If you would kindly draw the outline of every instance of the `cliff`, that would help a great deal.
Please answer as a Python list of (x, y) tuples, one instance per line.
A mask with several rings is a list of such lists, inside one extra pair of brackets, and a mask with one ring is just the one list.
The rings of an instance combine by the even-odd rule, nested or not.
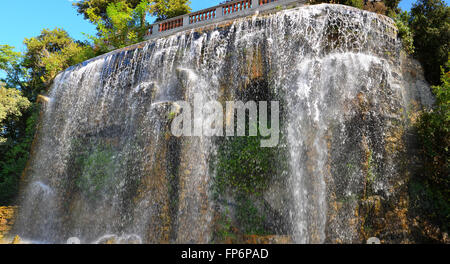
[[(314, 5), (267, 13), (186, 31), (116, 51), (68, 69), (56, 78), (44, 110), (34, 152), (23, 184), (20, 212), (13, 233), (34, 241), (63, 243), (70, 237), (79, 237), (83, 243), (111, 241), (155, 243), (265, 242), (296, 243), (363, 243), (370, 237), (377, 236), (384, 243), (414, 243), (419, 235), (414, 225), (416, 216), (410, 209), (408, 181), (420, 164), (415, 144), (414, 123), (416, 114), (434, 101), (419, 65), (403, 54), (393, 21), (384, 16), (340, 5)], [(196, 93), (225, 105), (227, 101), (277, 101), (280, 105), (280, 141), (275, 148), (260, 148), (259, 137), (175, 137), (171, 132), (171, 122), (181, 113), (174, 110), (180, 100), (193, 103)], [(208, 113), (201, 113), (194, 123), (208, 119)]]

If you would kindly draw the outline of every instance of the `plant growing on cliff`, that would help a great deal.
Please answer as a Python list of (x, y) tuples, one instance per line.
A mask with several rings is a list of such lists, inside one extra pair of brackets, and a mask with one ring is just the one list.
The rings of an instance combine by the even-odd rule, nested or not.
[(108, 191), (108, 187), (112, 186), (115, 167), (113, 152), (111, 148), (103, 146), (94, 146), (92, 151), (81, 152), (79, 156), (76, 159), (77, 168), (80, 168), (79, 175), (76, 181), (77, 186), (89, 199), (93, 200), (99, 197), (103, 191)]
[(216, 181), (220, 190), (224, 191), (227, 189), (237, 193), (256, 195), (260, 195), (264, 189), (266, 189), (272, 175), (275, 174), (275, 169), (272, 165), (275, 160), (274, 148), (260, 148), (261, 136), (256, 137), (234, 137), (228, 140), (219, 150)]
[(395, 15), (394, 20), (398, 29), (398, 36), (401, 38), (403, 47), (405, 51), (409, 54), (413, 54), (414, 52), (414, 44), (413, 33), (409, 26), (409, 22), (411, 18), (409, 14), (405, 11)]
[[(428, 213), (428, 217), (437, 222), (446, 230), (450, 230), (450, 188), (449, 167), (450, 157), (449, 153), (450, 139), (450, 71), (444, 72), (442, 68), (441, 85), (432, 87), (433, 91), (436, 96), (436, 102), (434, 108), (429, 111), (424, 111), (420, 117), (417, 126), (418, 132), (424, 159), (423, 177), (414, 179), (411, 190), (421, 204)], [(450, 61), (446, 64), (449, 68)], [(423, 204), (429, 204), (424, 207)]]

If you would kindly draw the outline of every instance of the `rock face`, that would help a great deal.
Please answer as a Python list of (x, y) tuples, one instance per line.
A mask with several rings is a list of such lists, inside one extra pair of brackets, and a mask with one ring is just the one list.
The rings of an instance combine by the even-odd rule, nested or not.
[(12, 228), (14, 224), (17, 210), (17, 207), (0, 207), (0, 242), (1, 240), (6, 238), (9, 234), (9, 232)]
[[(376, 235), (384, 243), (415, 242), (411, 232), (407, 183), (417, 164), (413, 126), (415, 113), (433, 102), (419, 65), (403, 55), (393, 22), (384, 16), (340, 5), (315, 5), (269, 13), (190, 31), (116, 51), (68, 69), (56, 78), (45, 107), (35, 150), (23, 184), (20, 214), (14, 231), (22, 237), (38, 241), (64, 243), (71, 237), (78, 237), (83, 242), (116, 243), (120, 241), (151, 243), (207, 243), (211, 242), (288, 243), (362, 243)], [(280, 101), (281, 143), (274, 149), (254, 149), (251, 139), (236, 140), (211, 137), (174, 137), (170, 132), (171, 121), (178, 113), (172, 107), (177, 100), (193, 102), (195, 94), (201, 94), (206, 100), (227, 101)], [(258, 181), (239, 180), (228, 172), (240, 172), (243, 167)], [(208, 116), (200, 113), (199, 123)]]

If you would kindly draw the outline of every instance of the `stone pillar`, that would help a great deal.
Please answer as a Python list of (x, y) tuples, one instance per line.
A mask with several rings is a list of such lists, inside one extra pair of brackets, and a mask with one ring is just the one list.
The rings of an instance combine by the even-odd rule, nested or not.
[(183, 28), (191, 24), (189, 22), (190, 19), (190, 16), (189, 15), (185, 15), (183, 18)]
[(155, 36), (160, 34), (159, 29), (159, 24), (154, 24), (153, 27), (153, 32), (152, 36)]
[(216, 18), (220, 18), (223, 17), (223, 8), (222, 6), (218, 6), (216, 9)]

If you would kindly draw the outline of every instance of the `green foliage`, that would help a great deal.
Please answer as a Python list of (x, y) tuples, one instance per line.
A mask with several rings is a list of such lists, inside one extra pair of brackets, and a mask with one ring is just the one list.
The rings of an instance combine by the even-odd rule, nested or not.
[(362, 9), (364, 5), (364, 1), (362, 0), (342, 0), (338, 2), (341, 4), (346, 5)]
[(90, 37), (101, 52), (106, 52), (110, 50), (120, 48), (134, 44), (144, 40), (145, 34), (149, 27), (146, 18), (148, 14), (155, 16), (159, 20), (167, 19), (190, 12), (189, 0), (154, 0), (150, 1), (144, 0), (139, 1), (121, 0), (112, 1), (94, 0), (88, 0), (73, 4), (78, 7), (78, 12), (83, 15), (97, 27), (98, 32), (97, 37)]
[(265, 148), (259, 147), (263, 138), (259, 135), (255, 137), (232, 137), (228, 138), (220, 145), (217, 156), (217, 164), (213, 164), (216, 169), (215, 187), (217, 192), (216, 199), (230, 195), (234, 196), (235, 204), (235, 219), (238, 228), (231, 230), (230, 227), (225, 225), (226, 229), (220, 229), (222, 236), (230, 237), (232, 233), (238, 230), (244, 234), (266, 235), (264, 211), (255, 204), (261, 202), (263, 193), (269, 187), (274, 175), (277, 175), (277, 168), (272, 164), (279, 164), (278, 168), (282, 166), (278, 159), (278, 148)]
[(442, 78), (442, 85), (438, 86), (433, 86), (433, 90), (436, 96), (436, 103), (434, 108), (430, 111), (426, 111), (422, 114), (418, 123), (418, 131), (421, 141), (424, 154), (432, 170), (429, 171), (431, 175), (430, 179), (437, 184), (448, 184), (448, 174), (450, 135), (449, 131), (450, 127), (450, 72), (446, 72)]
[(236, 236), (233, 232), (232, 225), (232, 221), (228, 207), (227, 206), (224, 213), (220, 215), (220, 216), (217, 222), (217, 228), (216, 228), (214, 233), (215, 241), (221, 243), (219, 242), (224, 242), (229, 238), (234, 239), (237, 237)]
[(6, 70), (11, 67), (11, 65), (17, 64), (18, 61), (20, 57), (20, 53), (13, 51), (14, 47), (6, 45), (0, 45), (0, 70)]
[(44, 93), (49, 87), (54, 77), (61, 71), (68, 67), (81, 62), (94, 56), (93, 49), (85, 43), (77, 42), (70, 38), (66, 31), (57, 28), (53, 30), (44, 29), (39, 36), (24, 40), (27, 49), (23, 55), (14, 52), (11, 46), (0, 46), (1, 70), (6, 71), (7, 75), (4, 81), (10, 89), (0, 88), (0, 112), (1, 118), (0, 123), (1, 127), (0, 136), (2, 141), (7, 140), (4, 144), (0, 145), (0, 204), (7, 204), (13, 202), (18, 190), (19, 179), (26, 165), (34, 136), (40, 109), (35, 103), (39, 94)]
[(0, 205), (9, 205), (14, 202), (14, 200), (18, 192), (19, 180), (29, 158), (31, 146), (35, 133), (35, 129), (39, 114), (39, 105), (32, 105), (22, 116), (21, 120), (11, 122), (7, 124), (7, 129), (10, 133), (8, 135), (8, 141), (4, 144), (0, 146)]
[(448, 191), (441, 187), (437, 186), (430, 182), (426, 180), (420, 179), (415, 179), (410, 182), (409, 188), (409, 192), (411, 197), (411, 207), (419, 210), (421, 217), (430, 220), (441, 228), (442, 232), (450, 232), (450, 204)]
[(266, 235), (267, 233), (264, 225), (265, 221), (265, 217), (255, 205), (252, 200), (245, 196), (238, 196), (238, 205), (236, 209), (236, 218), (242, 230), (241, 230), (244, 234), (261, 235)]
[[(415, 180), (413, 183), (415, 184), (414, 193), (419, 201), (423, 201), (422, 205), (425, 204), (425, 209), (431, 219), (437, 222), (448, 231), (450, 230), (450, 195), (449, 162), (450, 132), (449, 134), (450, 124), (450, 72), (444, 73), (442, 68), (441, 85), (432, 87), (436, 98), (436, 103), (433, 110), (423, 112), (417, 125), (418, 132), (425, 164), (423, 171), (423, 177)], [(448, 61), (447, 68), (450, 66)]]
[(386, 5), (387, 10), (386, 15), (390, 16), (391, 17), (395, 17), (396, 15), (397, 14), (402, 12), (398, 6), (401, 0), (383, 0), (385, 7)]
[(35, 100), (37, 95), (46, 91), (53, 80), (59, 72), (67, 68), (90, 58), (92, 54), (92, 49), (89, 45), (84, 45), (74, 41), (65, 30), (57, 28), (53, 30), (44, 29), (39, 36), (27, 39), (24, 42), (27, 49), (24, 55), (24, 59), (22, 65), (26, 70), (27, 74), (24, 76), (26, 79), (26, 85), (22, 89), (31, 100)]
[(411, 18), (409, 14), (405, 11), (406, 12), (401, 12), (395, 15), (394, 20), (398, 29), (398, 36), (401, 38), (404, 50), (409, 54), (413, 54), (414, 52), (414, 44), (413, 35), (412, 31), (409, 26), (409, 22)]
[(5, 128), (5, 124), (4, 122), (8, 119), (16, 119), (22, 116), (22, 112), (30, 106), (28, 99), (22, 96), (20, 91), (14, 88), (5, 88), (0, 85), (0, 144), (6, 142), (6, 138), (3, 137)]
[(346, 5), (362, 9), (364, 5), (364, 0), (326, 0), (313, 0), (312, 2), (313, 4), (328, 3), (339, 4)]
[(106, 18), (96, 14), (96, 9), (93, 8), (87, 9), (87, 15), (90, 21), (97, 26), (98, 32), (98, 37), (91, 37), (97, 47), (99, 47), (104, 52), (108, 51), (112, 49), (121, 48), (142, 41), (148, 28), (148, 26), (145, 21), (145, 17), (150, 7), (149, 3), (145, 1), (140, 2), (134, 9), (129, 6), (125, 0), (120, 2), (109, 4), (106, 9)]
[(413, 6), (411, 10), (411, 18), (410, 25), (414, 35), (415, 56), (421, 63), (424, 68), (427, 81), (434, 85), (438, 85), (440, 82), (440, 67), (444, 66), (446, 72), (450, 69), (444, 65), (448, 59), (448, 55), (450, 51), (450, 9), (443, 0), (418, 0)]
[(76, 181), (77, 186), (89, 199), (94, 200), (100, 196), (103, 191), (108, 191), (108, 188), (113, 186), (115, 165), (114, 154), (113, 150), (109, 147), (103, 146), (99, 146), (95, 147), (91, 150), (82, 151), (80, 146), (75, 148), (77, 152), (76, 166), (80, 169), (80, 173)]
[(261, 148), (260, 144), (262, 137), (232, 137), (219, 149), (217, 169), (217, 177), (216, 179), (220, 192), (227, 190), (241, 194), (260, 195), (264, 189), (266, 189), (268, 184), (275, 173), (275, 169), (272, 165), (275, 160), (275, 155), (274, 148)]
[(137, 5), (141, 3), (141, 0), (125, 0), (127, 1), (121, 0), (82, 0), (72, 4), (76, 7), (78, 13), (84, 16), (85, 19), (90, 20), (89, 13), (93, 12), (95, 16), (100, 16), (103, 20), (108, 21), (107, 9), (110, 4), (116, 4), (120, 2), (124, 2), (132, 9), (136, 8)]
[(151, 14), (156, 17), (157, 17), (157, 21), (161, 21), (162, 20), (167, 19), (186, 14), (190, 12), (191, 12), (190, 4), (190, 0), (153, 0), (153, 3), (151, 9)]

